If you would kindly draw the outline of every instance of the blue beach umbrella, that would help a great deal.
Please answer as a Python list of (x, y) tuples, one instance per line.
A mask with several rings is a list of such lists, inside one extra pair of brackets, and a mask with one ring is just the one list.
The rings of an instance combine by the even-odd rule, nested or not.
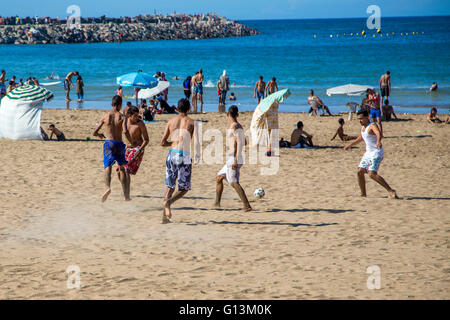
[(158, 84), (158, 80), (152, 76), (146, 73), (140, 72), (133, 72), (135, 73), (131, 73), (120, 76), (116, 78), (116, 83), (124, 87), (132, 87), (144, 89), (147, 88), (152, 88), (157, 86)]

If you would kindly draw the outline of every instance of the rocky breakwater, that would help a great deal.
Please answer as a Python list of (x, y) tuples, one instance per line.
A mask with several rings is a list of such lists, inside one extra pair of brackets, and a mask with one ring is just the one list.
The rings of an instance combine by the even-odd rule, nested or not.
[(73, 43), (113, 42), (130, 41), (171, 40), (217, 38), (257, 35), (257, 30), (249, 28), (244, 25), (219, 16), (210, 14), (197, 16), (187, 15), (154, 16), (146, 15), (130, 18), (103, 19), (98, 22), (97, 18), (87, 19), (82, 19), (80, 23), (70, 28), (65, 20), (44, 24), (0, 25), (0, 44), (50, 44)]

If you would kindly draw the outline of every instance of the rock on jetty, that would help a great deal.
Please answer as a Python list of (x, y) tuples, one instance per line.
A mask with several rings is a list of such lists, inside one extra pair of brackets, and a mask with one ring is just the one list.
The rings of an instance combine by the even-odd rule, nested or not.
[[(0, 44), (51, 44), (135, 41), (164, 40), (199, 39), (233, 37), (256, 35), (258, 31), (236, 22), (214, 14), (198, 15), (173, 14), (164, 16), (156, 15), (142, 15), (131, 18), (108, 18), (104, 17), (96, 18), (82, 18), (79, 24), (72, 28), (68, 27), (67, 20), (47, 19), (40, 18), (35, 20), (31, 18), (17, 19), (4, 19), (0, 27)], [(12, 23), (5, 23), (5, 21), (12, 21)]]

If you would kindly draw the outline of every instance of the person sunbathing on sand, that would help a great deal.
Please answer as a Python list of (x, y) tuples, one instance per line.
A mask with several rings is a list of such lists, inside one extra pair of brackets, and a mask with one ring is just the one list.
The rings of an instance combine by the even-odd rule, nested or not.
[[(115, 95), (112, 100), (112, 109), (102, 117), (92, 136), (96, 136), (106, 140), (103, 146), (104, 163), (105, 173), (105, 180), (106, 190), (101, 199), (102, 202), (105, 202), (111, 192), (111, 177), (112, 167), (116, 161), (119, 167), (118, 176), (122, 186), (124, 196), (126, 201), (130, 200), (126, 193), (128, 189), (124, 166), (128, 163), (125, 158), (126, 145), (122, 142), (122, 135), (124, 124), (124, 116), (120, 111), (122, 107), (122, 97)], [(99, 132), (103, 125), (105, 125), (105, 135)]]
[(345, 134), (344, 135), (344, 130), (343, 125), (344, 127), (345, 122), (343, 118), (341, 118), (337, 121), (340, 125), (337, 130), (335, 134), (331, 139), (332, 142), (336, 137), (337, 135), (343, 141), (348, 141), (356, 139), (358, 137), (353, 136), (349, 136)]
[(303, 129), (303, 124), (300, 120), (297, 124), (297, 129), (294, 129), (291, 135), (291, 148), (303, 148), (307, 146), (310, 147), (314, 147), (312, 139), (313, 135), (311, 135), (305, 131)]

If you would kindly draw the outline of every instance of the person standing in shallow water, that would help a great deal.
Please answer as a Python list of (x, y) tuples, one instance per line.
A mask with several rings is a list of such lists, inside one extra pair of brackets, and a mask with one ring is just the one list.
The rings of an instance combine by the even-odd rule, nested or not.
[(263, 80), (263, 76), (259, 76), (259, 82), (258, 80), (255, 84), (253, 97), (258, 99), (258, 105), (260, 101), (265, 98), (265, 91), (266, 85), (264, 81)]
[(358, 168), (357, 175), (362, 198), (367, 196), (366, 190), (365, 175), (367, 172), (371, 178), (387, 190), (390, 198), (398, 199), (396, 192), (389, 185), (378, 173), (379, 167), (384, 156), (384, 152), (381, 143), (382, 135), (378, 126), (376, 123), (371, 123), (369, 119), (369, 115), (366, 110), (362, 110), (356, 113), (362, 127), (360, 136), (352, 142), (344, 147), (344, 150), (348, 150), (353, 146), (363, 141), (366, 143), (366, 151), (362, 158)]
[[(130, 198), (127, 194), (128, 189), (124, 166), (128, 163), (125, 159), (126, 146), (122, 141), (122, 134), (124, 127), (124, 117), (120, 111), (122, 106), (122, 98), (118, 96), (114, 96), (112, 100), (112, 109), (102, 117), (92, 136), (96, 136), (106, 140), (103, 146), (104, 163), (105, 173), (105, 180), (106, 190), (102, 196), (101, 201), (105, 202), (111, 192), (111, 179), (112, 167), (116, 161), (118, 165), (118, 177), (121, 183), (125, 200), (129, 202)], [(105, 124), (105, 134), (99, 133), (99, 131)]]
[(84, 99), (84, 83), (82, 78), (81, 75), (78, 75), (78, 77), (76, 81), (76, 90), (78, 97), (78, 102), (82, 102)]

